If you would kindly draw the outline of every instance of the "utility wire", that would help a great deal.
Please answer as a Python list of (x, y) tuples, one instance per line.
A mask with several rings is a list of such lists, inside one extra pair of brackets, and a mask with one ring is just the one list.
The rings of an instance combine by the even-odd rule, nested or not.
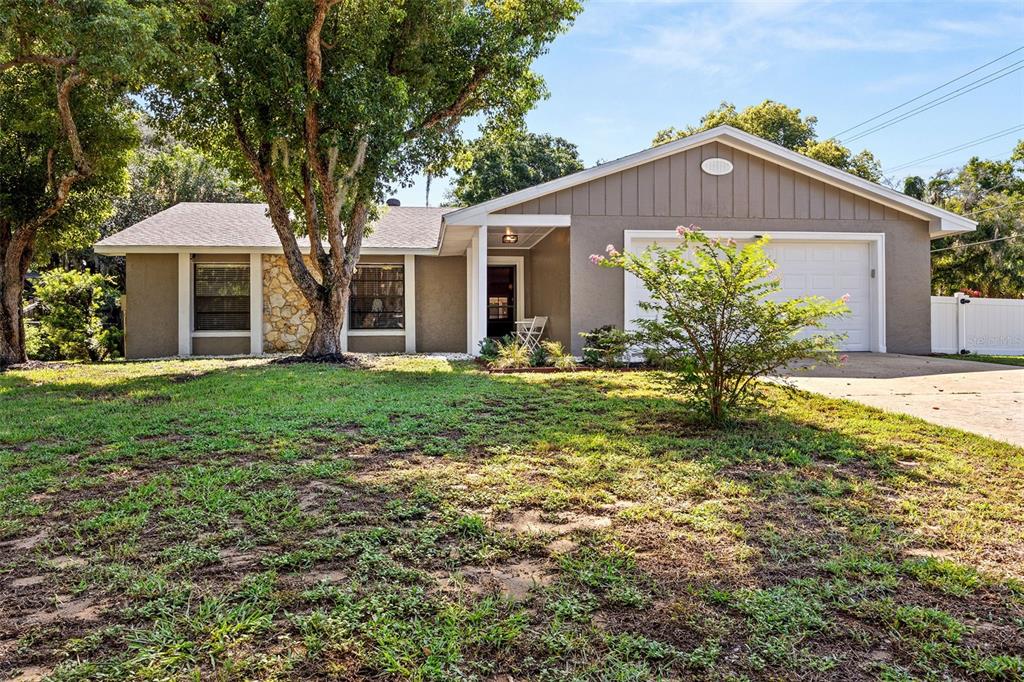
[(993, 239), (975, 242), (971, 242), (954, 246), (931, 250), (930, 253), (935, 253), (972, 246), (1004, 241), (1021, 237), (1024, 237), (1024, 233), (1022, 233)]
[(861, 127), (875, 120), (895, 111), (928, 95), (936, 92), (947, 86), (979, 71), (1011, 55), (1024, 50), (1023, 45), (963, 74), (944, 83), (928, 91), (879, 114), (830, 136), (830, 139), (837, 138), (841, 135)]
[(999, 206), (995, 206), (982, 209), (978, 209), (962, 215), (965, 217), (969, 217), (976, 215), (1013, 207), (1020, 205), (1024, 205), (1024, 199), (1023, 199), (1005, 204)]
[(917, 107), (848, 138), (843, 142), (848, 143), (862, 138), (873, 133), (903, 121), (911, 117), (969, 93), (979, 88), (1008, 76), (1024, 68), (1024, 60), (1021, 60), (959, 88), (927, 102)]
[(928, 155), (887, 169), (883, 172), (887, 173), (913, 166), (919, 163), (935, 159), (973, 146), (1009, 135), (1024, 129), (1024, 124), (984, 136), (975, 140)]

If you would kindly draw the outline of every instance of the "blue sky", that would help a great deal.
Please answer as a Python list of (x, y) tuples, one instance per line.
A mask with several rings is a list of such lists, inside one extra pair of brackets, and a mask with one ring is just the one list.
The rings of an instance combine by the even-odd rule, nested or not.
[[(1024, 44), (1024, 0), (1001, 2), (804, 2), (800, 0), (747, 2), (643, 2), (590, 0), (571, 31), (558, 39), (534, 67), (545, 78), (551, 94), (527, 118), (531, 131), (560, 135), (578, 145), (586, 166), (646, 148), (658, 129), (697, 123), (701, 115), (725, 99), (742, 108), (770, 97), (818, 117), (818, 135), (826, 137), (858, 123)], [(848, 145), (854, 149), (869, 148), (889, 168), (1024, 123), (1024, 69)], [(895, 172), (925, 175), (962, 163), (973, 154), (1004, 159), (1022, 132)], [(425, 199), (424, 182), (419, 177), (414, 186), (396, 192), (404, 205), (422, 205)], [(922, 101), (1024, 58), (1024, 50)], [(438, 178), (431, 187), (431, 205), (439, 204), (448, 184)]]

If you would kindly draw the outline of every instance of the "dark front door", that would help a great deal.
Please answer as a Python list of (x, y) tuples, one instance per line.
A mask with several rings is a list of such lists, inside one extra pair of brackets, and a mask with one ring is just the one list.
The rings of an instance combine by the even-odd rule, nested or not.
[(515, 319), (515, 265), (492, 265), (487, 267), (487, 336), (500, 338), (513, 332)]

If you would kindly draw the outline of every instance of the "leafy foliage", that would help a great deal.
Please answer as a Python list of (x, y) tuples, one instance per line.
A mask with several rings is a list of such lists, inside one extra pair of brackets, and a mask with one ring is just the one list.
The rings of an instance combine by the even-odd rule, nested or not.
[(1003, 161), (983, 160), (975, 157), (956, 172), (942, 171), (925, 184), (922, 178), (907, 178), (905, 186), (913, 190), (921, 189), (921, 198), (954, 212), (968, 214), (979, 223), (974, 232), (949, 237), (933, 242), (932, 269), (932, 292), (941, 295), (949, 295), (957, 291), (971, 292), (978, 296), (1013, 298), (1024, 297), (1024, 141), (1020, 141), (1010, 159)]
[(162, 3), (121, 0), (90, 0), (86, 2), (24, 2), (4, 0), (0, 3), (0, 366), (25, 359), (21, 299), (28, 268), (35, 259), (95, 240), (96, 226), (111, 214), (111, 198), (124, 190), (128, 153), (137, 142), (132, 101), (127, 96), (145, 83), (148, 67), (161, 53), (154, 39), (165, 18)]
[(541, 341), (540, 347), (544, 351), (547, 362), (551, 366), (563, 370), (571, 370), (577, 367), (576, 359), (568, 352), (560, 342), (552, 340)]
[(506, 132), (492, 128), (458, 155), (455, 160), (456, 178), (449, 197), (452, 201), (466, 205), (475, 204), (581, 170), (583, 166), (577, 147), (563, 138), (531, 133), (521, 129)]
[[(167, 62), (149, 101), (162, 126), (183, 141), (217, 151), (221, 164), (249, 173), (265, 197), (293, 279), (309, 304), (317, 324), (305, 353), (315, 355), (337, 354), (350, 283), (366, 230), (388, 187), (405, 182), (412, 174), (445, 165), (462, 143), (459, 122), (476, 114), (496, 127), (514, 127), (545, 92), (542, 81), (529, 67), (553, 39), (567, 27), (581, 7), (576, 0), (527, 0), (519, 2), (411, 0), (401, 3), (380, 0), (352, 3), (315, 0), (305, 3), (228, 1), (211, 4), (178, 3), (177, 59)], [(311, 237), (310, 266), (305, 262), (295, 239), (298, 232)]]
[(627, 354), (634, 344), (634, 338), (628, 333), (612, 325), (606, 325), (580, 334), (585, 343), (581, 353), (584, 364), (595, 367), (619, 367), (625, 363)]
[(120, 329), (108, 323), (110, 310), (117, 307), (117, 291), (111, 280), (101, 275), (74, 270), (53, 269), (42, 274), (34, 290), (39, 304), (38, 351), (45, 357), (55, 353), (56, 357), (47, 359), (84, 359), (99, 361), (116, 353), (119, 349), (122, 335)]
[(833, 139), (817, 140), (816, 133), (817, 118), (811, 115), (801, 116), (801, 110), (770, 100), (765, 100), (759, 104), (749, 106), (741, 111), (737, 110), (735, 104), (724, 102), (703, 116), (698, 125), (679, 129), (672, 127), (659, 131), (652, 140), (652, 145), (658, 145), (722, 125), (729, 125), (858, 176), (874, 182), (881, 181), (881, 165), (867, 149), (854, 154), (851, 150)]
[(640, 343), (656, 350), (665, 367), (673, 371), (679, 383), (692, 394), (692, 405), (714, 422), (722, 422), (735, 410), (750, 404), (757, 396), (755, 380), (794, 360), (805, 358), (830, 359), (834, 354), (838, 335), (800, 334), (807, 329), (821, 329), (827, 319), (847, 313), (846, 300), (832, 302), (814, 295), (779, 302), (771, 298), (782, 287), (778, 278), (772, 276), (776, 266), (764, 252), (767, 237), (742, 245), (730, 240), (713, 239), (692, 226), (677, 228), (681, 242), (671, 250), (654, 245), (640, 254), (620, 253), (609, 244), (606, 256), (592, 255), (591, 260), (600, 266), (621, 268), (637, 277), (649, 293), (650, 300), (640, 304), (647, 316), (636, 321)]
[(524, 369), (534, 366), (534, 359), (533, 354), (527, 345), (515, 339), (506, 339), (497, 343), (496, 358), (490, 362), (490, 366), (495, 369)]

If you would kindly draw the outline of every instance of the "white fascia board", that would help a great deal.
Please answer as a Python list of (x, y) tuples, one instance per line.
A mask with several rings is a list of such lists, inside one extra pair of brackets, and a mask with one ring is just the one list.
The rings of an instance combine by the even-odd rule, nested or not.
[(876, 201), (930, 222), (930, 234), (934, 237), (975, 230), (976, 222), (825, 164), (729, 126), (724, 125), (638, 152), (573, 174), (446, 214), (445, 219), (450, 224), (477, 224), (481, 217), (503, 209), (687, 150), (712, 141), (723, 140), (731, 146), (840, 187), (860, 196)]

